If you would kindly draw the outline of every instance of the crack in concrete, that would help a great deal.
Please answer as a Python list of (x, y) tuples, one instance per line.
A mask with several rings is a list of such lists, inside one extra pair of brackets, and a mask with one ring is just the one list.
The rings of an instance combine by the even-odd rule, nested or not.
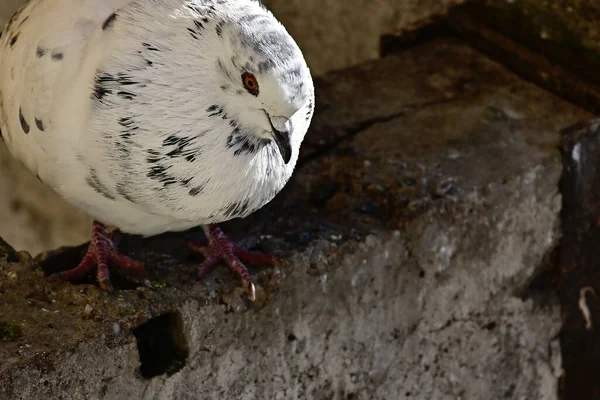
[(402, 110), (388, 115), (375, 117), (362, 121), (346, 127), (341, 127), (340, 130), (346, 132), (333, 140), (325, 146), (317, 149), (312, 153), (298, 161), (298, 168), (333, 151), (345, 141), (350, 139), (375, 125), (392, 121), (397, 118), (405, 117), (411, 111), (416, 111), (425, 109), (430, 107), (448, 103), (456, 99), (456, 97), (449, 98), (446, 97), (418, 103), (409, 103), (402, 106)]

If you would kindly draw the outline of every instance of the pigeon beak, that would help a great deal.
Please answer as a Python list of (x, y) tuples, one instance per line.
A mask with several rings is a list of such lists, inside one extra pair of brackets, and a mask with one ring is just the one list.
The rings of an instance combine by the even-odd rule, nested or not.
[(280, 153), (285, 164), (288, 164), (291, 158), (292, 153), (291, 142), (291, 135), (292, 131), (291, 122), (290, 120), (284, 117), (272, 117), (268, 117), (271, 126), (274, 140), (279, 149)]

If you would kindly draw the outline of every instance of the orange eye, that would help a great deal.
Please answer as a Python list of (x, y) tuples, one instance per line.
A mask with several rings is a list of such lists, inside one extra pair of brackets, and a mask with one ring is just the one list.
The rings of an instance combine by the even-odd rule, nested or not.
[(254, 75), (250, 73), (244, 73), (242, 76), (242, 80), (245, 87), (247, 91), (256, 96), (259, 92), (259, 88), (258, 83)]

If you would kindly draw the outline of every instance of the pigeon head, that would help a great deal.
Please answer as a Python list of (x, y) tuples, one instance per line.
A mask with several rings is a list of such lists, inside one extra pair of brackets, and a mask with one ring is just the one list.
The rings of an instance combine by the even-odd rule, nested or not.
[(260, 139), (272, 140), (276, 143), (283, 161), (287, 164), (290, 160), (294, 147), (299, 147), (305, 133), (307, 116), (312, 113), (314, 89), (310, 72), (298, 46), (282, 25), (267, 11), (260, 12), (223, 22), (217, 26), (216, 33), (221, 43), (217, 57), (216, 67), (222, 96), (228, 113), (235, 116), (243, 131)]

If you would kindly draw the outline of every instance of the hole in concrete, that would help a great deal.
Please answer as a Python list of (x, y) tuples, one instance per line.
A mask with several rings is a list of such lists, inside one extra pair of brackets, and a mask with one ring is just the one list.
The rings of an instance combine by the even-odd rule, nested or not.
[(172, 312), (154, 318), (134, 329), (133, 332), (136, 338), (140, 362), (139, 370), (143, 378), (149, 379), (164, 374), (171, 375), (182, 369), (186, 362), (189, 352), (183, 329), (183, 321), (180, 312)]
[(495, 321), (492, 321), (487, 324), (486, 323), (485, 329), (490, 330), (492, 330), (496, 328), (497, 324)]
[(11, 248), (8, 248), (7, 251), (6, 258), (6, 262), (11, 263), (16, 263), (20, 261), (19, 255)]

